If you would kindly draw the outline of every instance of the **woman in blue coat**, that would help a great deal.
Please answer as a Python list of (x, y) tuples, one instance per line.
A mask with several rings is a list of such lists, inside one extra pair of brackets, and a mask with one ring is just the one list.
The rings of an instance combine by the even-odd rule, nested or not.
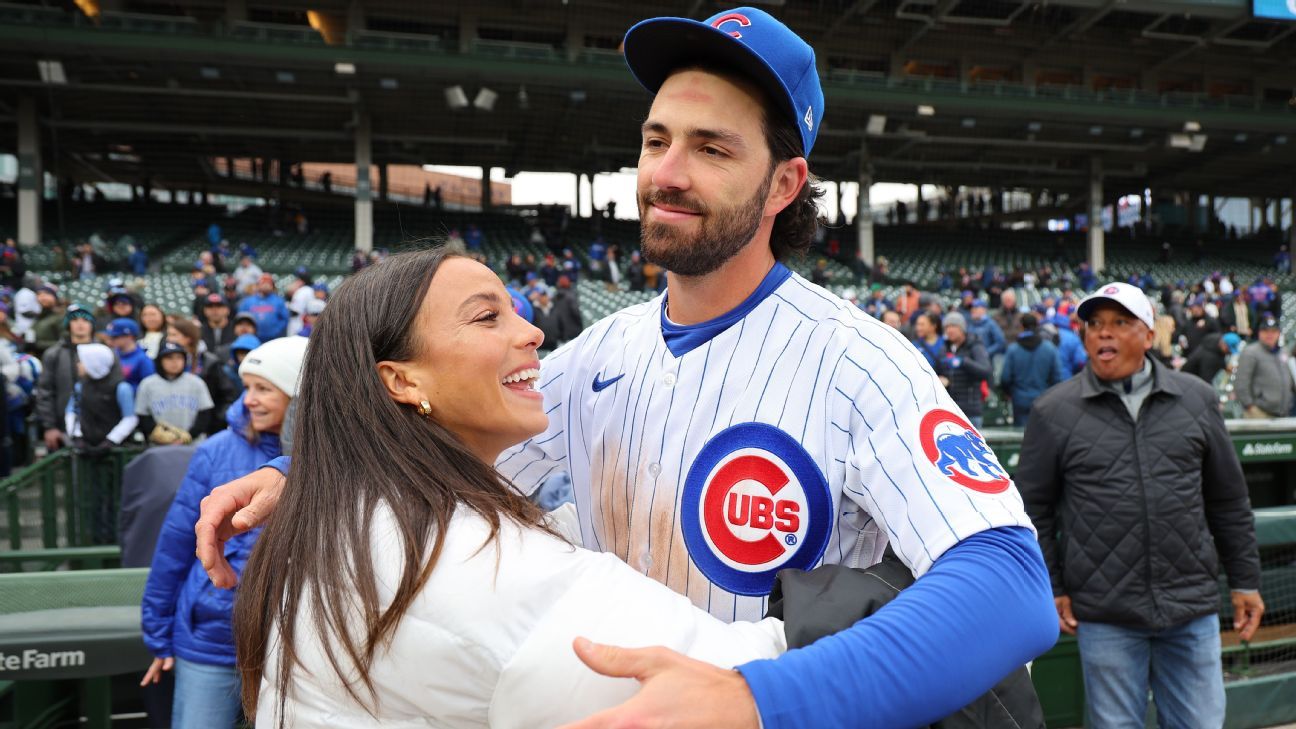
[[(201, 500), (215, 487), (249, 473), (281, 454), (279, 434), (290, 399), (297, 394), (297, 382), (308, 339), (296, 337), (272, 340), (248, 353), (238, 371), (246, 389), (244, 396), (228, 408), (226, 429), (197, 448), (162, 527), (142, 601), (141, 616), (145, 645), (156, 658), (140, 684), (157, 683), (163, 671), (176, 670), (172, 729), (233, 727), (240, 712), (240, 687), (231, 622), (235, 592), (214, 587), (195, 556), (196, 543), (193, 525), (198, 517)], [(226, 555), (234, 569), (240, 573), (259, 535), (259, 529), (232, 538), (226, 546)]]

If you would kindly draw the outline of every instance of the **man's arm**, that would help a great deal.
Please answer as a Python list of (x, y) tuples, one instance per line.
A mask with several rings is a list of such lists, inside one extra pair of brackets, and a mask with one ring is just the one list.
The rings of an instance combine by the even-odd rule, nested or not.
[(1059, 627), (1063, 632), (1073, 635), (1078, 624), (1072, 612), (1070, 597), (1065, 594), (1058, 541), (1057, 511), (1062, 499), (1063, 481), (1060, 457), (1061, 445), (1053, 440), (1047, 422), (1047, 415), (1041, 411), (1029, 420), (1023, 439), (1018, 469), (1014, 475), (1014, 481), (1023, 498), (1025, 508), (1038, 533), (1038, 541), (1050, 578)]
[[(876, 613), (846, 630), (774, 659), (743, 664), (736, 673), (702, 665), (676, 653), (657, 648), (631, 650), (577, 643), (578, 657), (600, 674), (638, 678), (643, 688), (627, 703), (563, 729), (610, 729), (629, 726), (670, 726), (679, 729), (756, 729), (753, 703), (764, 729), (835, 729), (924, 725), (948, 715), (980, 696), (1002, 677), (1051, 647), (1057, 636), (1045, 571), (1033, 534), (1026, 528), (1010, 527), (977, 533), (946, 551), (923, 577)], [(1012, 625), (1012, 640), (1003, 640), (1005, 625)]]
[(962, 369), (976, 381), (988, 379), (992, 374), (992, 368), (988, 352), (980, 342), (974, 342), (967, 350), (966, 356), (963, 358)]
[[(1238, 360), (1234, 391), (1238, 402), (1244, 409), (1253, 406), (1255, 402), (1252, 393), (1252, 384), (1256, 363), (1256, 358), (1247, 356), (1245, 350)], [(1263, 346), (1258, 343), (1251, 346)]]

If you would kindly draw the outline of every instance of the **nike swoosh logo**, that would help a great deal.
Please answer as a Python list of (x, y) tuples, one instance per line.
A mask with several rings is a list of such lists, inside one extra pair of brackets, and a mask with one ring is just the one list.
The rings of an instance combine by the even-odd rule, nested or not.
[(593, 392), (599, 392), (609, 387), (624, 377), (624, 373), (608, 380), (600, 380), (601, 373), (595, 375), (592, 385)]

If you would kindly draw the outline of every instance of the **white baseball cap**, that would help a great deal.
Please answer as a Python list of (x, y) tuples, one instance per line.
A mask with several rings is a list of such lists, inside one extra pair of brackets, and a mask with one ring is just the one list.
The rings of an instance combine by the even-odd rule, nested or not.
[(1113, 282), (1101, 286), (1083, 300), (1077, 308), (1077, 314), (1081, 321), (1087, 321), (1094, 306), (1103, 301), (1110, 301), (1119, 305), (1147, 325), (1150, 329), (1155, 328), (1155, 316), (1151, 302), (1142, 290), (1130, 284)]

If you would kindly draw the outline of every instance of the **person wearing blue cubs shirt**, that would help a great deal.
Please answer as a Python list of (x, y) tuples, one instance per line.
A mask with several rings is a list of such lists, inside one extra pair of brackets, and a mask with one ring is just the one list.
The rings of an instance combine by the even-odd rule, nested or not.
[(112, 347), (117, 353), (120, 360), (124, 378), (137, 392), (141, 382), (156, 371), (154, 363), (138, 344), (141, 334), (139, 324), (132, 318), (119, 318), (112, 321), (105, 331)]
[[(892, 329), (792, 271), (782, 262), (812, 246), (821, 191), (806, 162), (825, 116), (813, 48), (763, 10), (742, 6), (701, 21), (658, 17), (633, 26), (622, 45), (631, 72), (654, 98), (641, 128), (638, 192), (643, 258), (669, 271), (663, 295), (604, 318), (544, 359), (538, 380), (547, 429), (498, 455), (496, 471), (529, 494), (554, 473), (568, 471), (572, 480), (582, 547), (611, 553), (725, 623), (760, 620), (779, 570), (806, 570), (825, 563), (868, 568), (891, 549), (918, 580), (875, 613), (846, 630), (774, 658), (746, 662), (727, 670), (663, 648), (634, 649), (574, 641), (575, 655), (601, 675), (637, 679), (640, 692), (620, 705), (568, 725), (568, 729), (655, 726), (716, 729), (921, 726), (949, 716), (1054, 644), (1058, 633), (1050, 583), (1035, 533), (1014, 485), (921, 354)], [(282, 477), (265, 470), (214, 491), (197, 526), (199, 553), (217, 585), (232, 585), (235, 577), (221, 561), (220, 540), (264, 520), (282, 488)]]

